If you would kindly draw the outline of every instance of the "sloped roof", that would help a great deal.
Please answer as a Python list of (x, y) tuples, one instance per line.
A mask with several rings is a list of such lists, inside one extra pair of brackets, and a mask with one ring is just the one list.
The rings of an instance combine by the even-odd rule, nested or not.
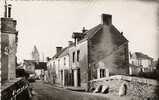
[[(113, 34), (113, 38), (116, 38), (114, 40), (115, 42), (118, 46), (128, 41), (118, 30), (114, 25), (111, 25), (109, 29), (109, 31)], [(79, 43), (85, 40), (90, 39), (97, 33), (101, 30), (102, 30), (104, 25), (102, 24), (100, 24), (96, 26), (83, 33), (84, 34), (86, 34), (83, 39), (78, 42)], [(66, 51), (66, 49), (70, 47), (71, 46), (69, 46), (65, 48), (58, 53), (57, 53), (52, 57), (54, 58), (58, 58), (59, 56), (63, 56), (67, 54)]]
[(66, 51), (68, 47), (66, 47), (59, 52), (55, 54), (52, 58), (56, 58), (66, 55), (68, 53)]
[[(84, 34), (87, 34), (85, 35), (84, 40), (85, 38), (88, 38), (94, 35), (93, 34), (95, 34), (98, 30), (101, 29), (102, 27), (101, 27), (102, 25), (100, 24), (94, 27), (95, 27), (87, 31)], [(66, 55), (66, 49), (69, 48), (70, 46), (67, 47), (63, 49), (59, 52), (55, 54), (52, 58), (58, 58), (59, 56), (61, 57), (62, 56)], [(94, 33), (92, 34), (92, 33)], [(83, 40), (83, 39), (82, 39)]]
[(100, 24), (96, 26), (85, 32), (84, 34), (86, 34), (84, 38), (88, 38), (88, 39), (92, 37), (101, 29), (102, 29), (102, 24)]
[(123, 34), (124, 33), (119, 32), (119, 30), (113, 25), (111, 25), (110, 27), (110, 31), (112, 35), (113, 33), (112, 37), (113, 36), (115, 44), (119, 45), (118, 46), (126, 42), (128, 42), (128, 41)]
[(148, 59), (152, 60), (154, 58), (147, 56), (149, 55), (144, 54), (140, 52), (136, 52), (134, 53), (136, 56), (136, 58), (141, 59)]
[[(118, 43), (122, 44), (123, 42), (128, 41), (118, 30), (114, 25), (111, 25), (109, 29), (109, 32), (110, 30), (111, 34), (115, 34), (114, 35), (113, 39), (114, 37), (117, 42), (116, 43), (120, 44)], [(96, 26), (89, 30), (84, 33), (85, 34), (86, 34), (84, 38), (85, 40), (85, 38), (90, 39), (97, 33), (102, 29), (103, 29), (103, 24), (100, 24)], [(122, 43), (119, 43), (122, 41), (118, 41), (116, 40), (120, 40), (118, 39), (123, 40)]]
[(47, 69), (46, 62), (36, 62), (35, 65), (35, 69), (42, 69), (46, 70)]
[(34, 60), (24, 60), (24, 64), (35, 64), (36, 61)]

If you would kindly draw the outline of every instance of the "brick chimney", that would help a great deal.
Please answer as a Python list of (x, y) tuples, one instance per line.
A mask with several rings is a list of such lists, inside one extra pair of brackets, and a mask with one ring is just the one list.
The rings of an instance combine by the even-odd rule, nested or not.
[(74, 44), (73, 41), (68, 41), (68, 46), (70, 46)]
[(112, 23), (112, 15), (106, 14), (102, 14), (101, 17), (102, 24), (107, 25), (111, 25)]
[(83, 33), (87, 31), (88, 30), (84, 27), (83, 26), (82, 33)]
[(62, 49), (62, 47), (56, 47), (56, 53), (59, 53)]

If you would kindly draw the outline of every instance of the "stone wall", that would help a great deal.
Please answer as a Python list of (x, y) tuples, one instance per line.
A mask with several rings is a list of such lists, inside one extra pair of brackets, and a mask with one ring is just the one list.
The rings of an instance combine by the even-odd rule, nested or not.
[(127, 90), (126, 95), (129, 96), (136, 96), (145, 98), (149, 98), (153, 99), (152, 98), (156, 100), (158, 98), (158, 94), (159, 82), (155, 80), (143, 78), (133, 77), (126, 76), (120, 75), (115, 75), (117, 76), (113, 76), (108, 78), (103, 78), (90, 81), (90, 86), (91, 88), (95, 88), (100, 85), (110, 86), (109, 87), (109, 93), (114, 95), (118, 95), (119, 93), (119, 89), (123, 83), (125, 83), (127, 88)]

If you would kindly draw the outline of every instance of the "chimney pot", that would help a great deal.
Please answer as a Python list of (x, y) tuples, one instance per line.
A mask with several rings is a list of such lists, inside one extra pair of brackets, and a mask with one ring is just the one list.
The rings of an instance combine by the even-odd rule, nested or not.
[(62, 49), (62, 47), (56, 47), (56, 53), (59, 53)]
[(121, 35), (123, 35), (123, 32), (121, 32)]
[(8, 18), (12, 17), (11, 16), (11, 6), (13, 5), (9, 4), (8, 5)]
[(82, 32), (83, 33), (87, 31), (85, 27), (83, 27)]
[(102, 24), (107, 25), (111, 25), (112, 23), (112, 15), (107, 14), (103, 14), (101, 15), (102, 19), (101, 17), (102, 23)]
[(73, 41), (68, 41), (68, 46), (69, 46), (73, 45)]
[(5, 0), (5, 6), (4, 4), (5, 9), (4, 16), (6, 19), (7, 15), (7, 10), (8, 6), (7, 8), (7, 2)]

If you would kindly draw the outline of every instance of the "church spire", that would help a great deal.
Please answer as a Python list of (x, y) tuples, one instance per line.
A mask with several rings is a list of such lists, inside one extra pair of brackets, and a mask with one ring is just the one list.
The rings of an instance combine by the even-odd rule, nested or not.
[(32, 52), (32, 59), (36, 61), (39, 61), (40, 59), (39, 51), (38, 50), (36, 46), (35, 44)]

